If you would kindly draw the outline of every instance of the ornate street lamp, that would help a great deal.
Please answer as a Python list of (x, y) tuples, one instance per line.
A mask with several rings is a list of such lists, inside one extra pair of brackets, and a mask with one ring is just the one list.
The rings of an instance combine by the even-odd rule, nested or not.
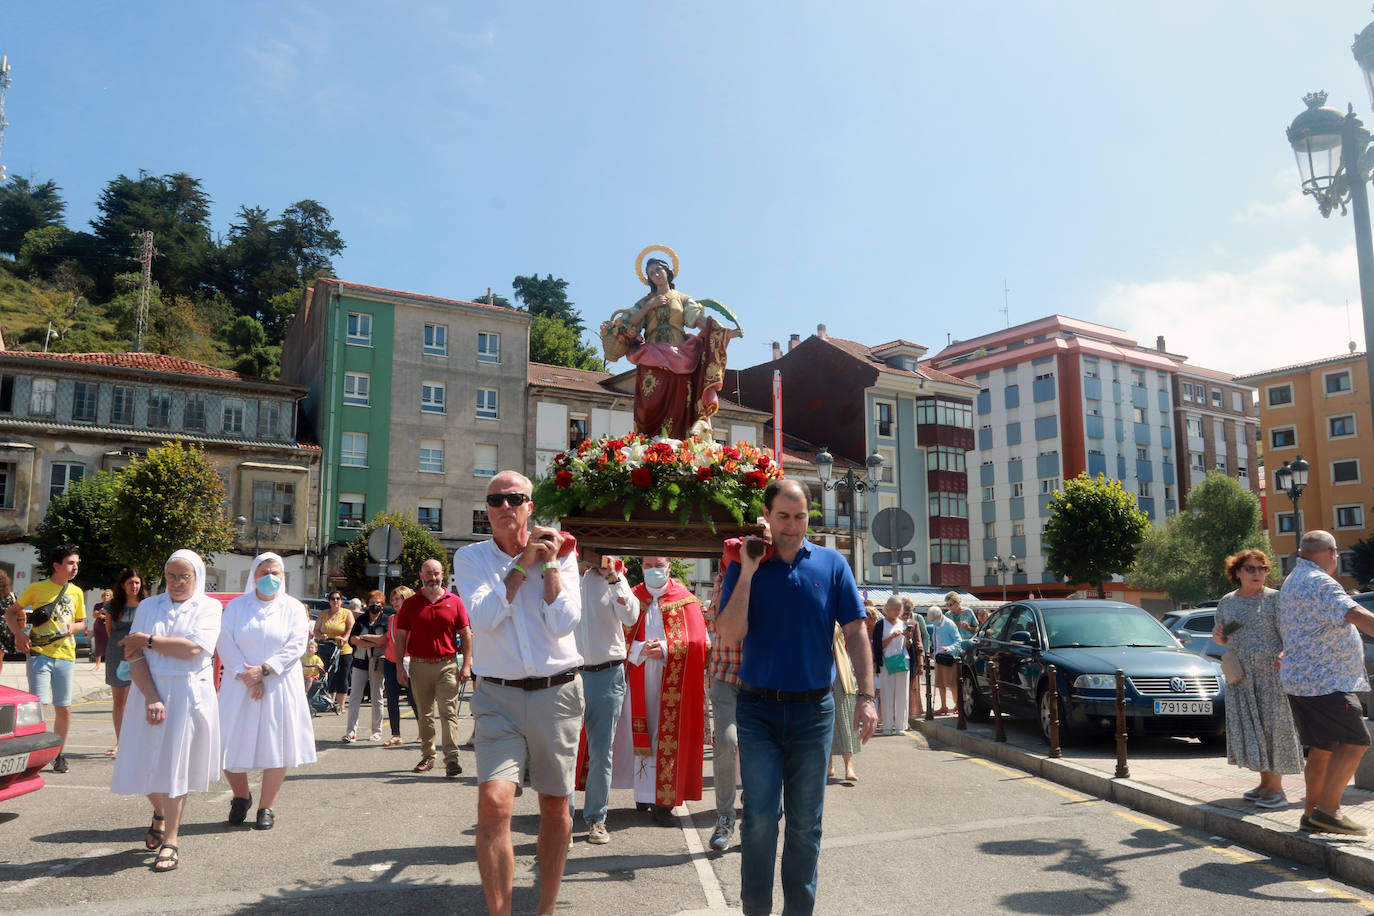
[[(255, 525), (252, 532), (254, 540), (253, 556), (258, 556), (261, 536), (265, 530), (269, 536), (269, 541), (275, 541), (280, 534), (283, 522), (279, 516), (271, 516), (269, 527), (265, 529), (262, 525)], [(235, 519), (236, 534), (241, 538), (245, 537), (248, 520), (245, 516), (240, 516)]]
[(1276, 491), (1286, 493), (1292, 502), (1294, 515), (1295, 542), (1299, 550), (1304, 531), (1298, 508), (1299, 501), (1309, 480), (1310, 464), (1299, 454), (1292, 463), (1286, 461), (1274, 472), (1274, 482)]
[(1007, 558), (1003, 558), (999, 556), (995, 556), (996, 566), (995, 566), (1002, 589), (1002, 600), (1005, 605), (1007, 598), (1005, 576), (1006, 572), (1012, 572), (1015, 574), (1021, 574), (1025, 571), (1017, 562), (1018, 558), (1013, 554)]
[[(823, 489), (848, 491), (851, 495), (874, 489), (880, 481), (883, 458), (876, 450), (866, 461), (866, 479), (856, 476), (852, 467), (846, 470), (844, 477), (832, 480), (834, 457), (824, 446), (814, 460)], [(849, 518), (850, 566), (857, 577), (856, 552), (855, 517), (857, 509), (856, 501), (851, 498)]]

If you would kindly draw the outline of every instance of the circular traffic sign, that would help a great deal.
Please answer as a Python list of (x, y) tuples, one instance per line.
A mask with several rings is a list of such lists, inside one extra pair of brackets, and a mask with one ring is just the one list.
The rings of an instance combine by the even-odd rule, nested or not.
[(872, 528), (874, 537), (879, 545), (889, 550), (899, 550), (911, 541), (915, 533), (915, 525), (911, 515), (899, 507), (890, 507), (879, 511), (873, 519)]
[(399, 528), (389, 524), (378, 527), (371, 532), (368, 538), (368, 551), (371, 558), (379, 562), (388, 563), (398, 558), (401, 554), (404, 546), (403, 535)]

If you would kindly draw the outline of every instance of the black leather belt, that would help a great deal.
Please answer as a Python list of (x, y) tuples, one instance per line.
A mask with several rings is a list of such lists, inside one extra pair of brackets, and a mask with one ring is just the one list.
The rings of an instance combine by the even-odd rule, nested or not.
[(603, 663), (594, 665), (585, 665), (580, 669), (585, 672), (596, 672), (606, 670), (624, 664), (624, 659), (617, 659)]
[(815, 702), (831, 692), (831, 688), (824, 687), (806, 691), (786, 691), (754, 686), (741, 681), (739, 685), (739, 689), (765, 698), (777, 702)]
[(538, 690), (567, 684), (576, 678), (579, 669), (572, 669), (549, 677), (533, 678), (528, 678), (517, 680), (504, 679), (490, 676), (482, 676), (483, 681), (503, 686), (513, 687), (528, 691)]

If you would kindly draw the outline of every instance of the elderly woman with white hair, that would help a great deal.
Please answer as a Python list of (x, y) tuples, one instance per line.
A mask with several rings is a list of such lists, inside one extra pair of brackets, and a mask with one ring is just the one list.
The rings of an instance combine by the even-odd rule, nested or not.
[(146, 794), (153, 808), (153, 821), (145, 837), (146, 848), (159, 850), (152, 867), (155, 872), (171, 871), (179, 865), (178, 838), (188, 791), (205, 791), (218, 777), (220, 757), (219, 713), (211, 671), (212, 657), (220, 631), (222, 608), (218, 601), (205, 595), (205, 565), (197, 553), (182, 549), (172, 554), (164, 568), (165, 592), (138, 604), (129, 636), (122, 640), (132, 682), (127, 709), (143, 709), (142, 716), (126, 716), (110, 789), (116, 794)]
[(946, 715), (950, 713), (949, 702), (944, 691), (949, 690), (951, 695), (957, 696), (957, 666), (953, 660), (949, 650), (961, 638), (957, 626), (944, 612), (939, 604), (931, 604), (927, 611), (927, 617), (932, 625), (932, 649), (935, 659), (935, 678), (933, 689), (932, 705), (938, 702), (939, 708), (935, 710), (934, 715)]
[(249, 574), (251, 589), (227, 605), (217, 647), (223, 667), (219, 704), (223, 735), (223, 772), (233, 792), (227, 823), (233, 826), (243, 824), (253, 801), (247, 773), (260, 768), (263, 774), (255, 828), (265, 831), (274, 825), (274, 804), (288, 769), (316, 761), (315, 735), (302, 680), (301, 663), (310, 630), (309, 615), (302, 602), (286, 594), (283, 561), (277, 554), (269, 552), (254, 558)]

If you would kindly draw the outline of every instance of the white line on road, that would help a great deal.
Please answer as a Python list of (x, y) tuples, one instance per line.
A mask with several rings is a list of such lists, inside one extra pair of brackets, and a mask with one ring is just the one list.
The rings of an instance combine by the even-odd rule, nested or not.
[(689, 856), (695, 869), (705, 896), (708, 908), (714, 910), (723, 909), (726, 904), (722, 888), (717, 877), (706, 856), (706, 852), (697, 831), (691, 822), (691, 808), (684, 803), (682, 807), (688, 811), (687, 816), (678, 815), (679, 823), (684, 834)]

